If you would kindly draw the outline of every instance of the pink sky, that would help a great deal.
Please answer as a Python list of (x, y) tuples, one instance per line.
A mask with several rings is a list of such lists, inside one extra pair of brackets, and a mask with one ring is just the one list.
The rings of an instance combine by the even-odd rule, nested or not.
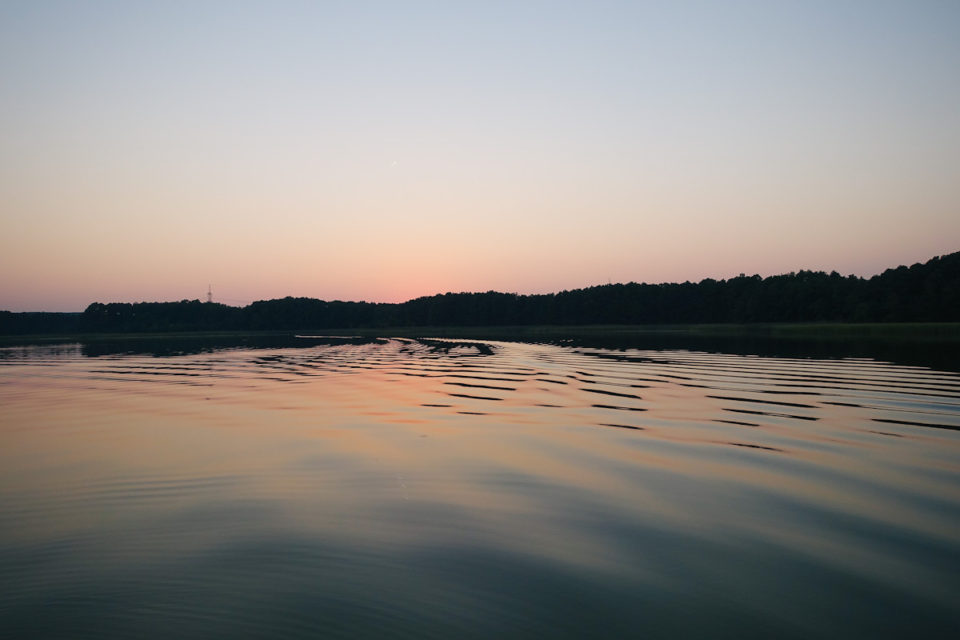
[(587, 4), (546, 11), (488, 3), (441, 9), (383, 3), (377, 10), (160, 4), (135, 8), (95, 3), (2, 7), (0, 14), (0, 309), (78, 311), (91, 302), (196, 299), (212, 284), (215, 299), (232, 305), (287, 295), (391, 302), (449, 291), (549, 292), (615, 281), (679, 281), (815, 269), (865, 275), (960, 250), (960, 95), (956, 5), (918, 3), (899, 7), (811, 2), (775, 10), (767, 3), (745, 3), (735, 10), (612, 3), (600, 10)]

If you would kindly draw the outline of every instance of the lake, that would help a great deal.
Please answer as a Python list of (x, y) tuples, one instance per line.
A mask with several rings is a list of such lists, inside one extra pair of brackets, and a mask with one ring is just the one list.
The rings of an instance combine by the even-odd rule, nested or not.
[(7, 638), (415, 638), (754, 637), (801, 638), (960, 637), (960, 374), (949, 369), (871, 359), (761, 355), (680, 348), (625, 348), (509, 342), (305, 337), (269, 345), (106, 346), (94, 343), (0, 348), (0, 636)]

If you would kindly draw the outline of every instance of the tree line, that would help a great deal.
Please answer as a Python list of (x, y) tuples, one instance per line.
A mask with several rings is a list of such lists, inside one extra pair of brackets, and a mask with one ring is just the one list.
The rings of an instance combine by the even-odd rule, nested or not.
[(697, 283), (611, 284), (546, 294), (523, 295), (491, 291), (483, 293), (451, 293), (422, 297), (398, 304), (334, 301), (292, 297), (256, 302), (242, 308), (190, 299), (177, 302), (91, 303), (83, 313), (15, 313), (0, 310), (0, 334), (96, 332), (152, 332), (222, 330), (291, 330), (436, 326), (733, 323), (800, 322), (960, 322), (960, 251), (908, 267), (900, 266), (869, 278), (814, 271), (803, 271), (767, 277), (741, 275), (727, 280), (705, 279)]

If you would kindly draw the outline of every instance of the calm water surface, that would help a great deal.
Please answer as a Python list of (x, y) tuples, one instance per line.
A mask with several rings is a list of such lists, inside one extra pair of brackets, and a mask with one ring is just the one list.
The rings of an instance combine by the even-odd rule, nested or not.
[(960, 581), (960, 374), (862, 359), (787, 359), (686, 351), (609, 350), (515, 343), (458, 344), (392, 339), (376, 341), (304, 341), (304, 348), (230, 349), (183, 355), (106, 354), (93, 357), (80, 345), (0, 349), (0, 638), (491, 637), (957, 637)]

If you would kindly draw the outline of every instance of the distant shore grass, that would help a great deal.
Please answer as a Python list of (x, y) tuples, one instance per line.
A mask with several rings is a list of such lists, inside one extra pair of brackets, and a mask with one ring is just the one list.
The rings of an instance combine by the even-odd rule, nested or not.
[(254, 331), (248, 330), (237, 330), (235, 331), (184, 331), (150, 332), (96, 333), (56, 333), (42, 334), (0, 335), (0, 346), (12, 346), (34, 344), (49, 344), (75, 342), (120, 341), (127, 340), (202, 339), (264, 337), (288, 337), (298, 333), (288, 330)]
[(551, 341), (584, 338), (628, 338), (659, 337), (748, 338), (805, 341), (832, 341), (865, 340), (883, 342), (910, 342), (960, 344), (960, 323), (759, 323), (753, 324), (624, 325), (558, 325), (385, 327), (330, 329), (204, 331), (125, 333), (94, 333), (10, 335), (0, 336), (0, 346), (86, 342), (180, 339), (198, 340), (213, 339), (276, 338), (304, 335), (429, 338), (433, 337), (470, 339)]
[(960, 323), (761, 323), (755, 324), (622, 325), (533, 325), (474, 327), (410, 327), (379, 329), (351, 329), (354, 335), (373, 336), (475, 338), (504, 338), (557, 339), (585, 337), (621, 337), (625, 338), (650, 336), (701, 337), (745, 337), (805, 340), (842, 340), (855, 339), (936, 342), (960, 342)]

